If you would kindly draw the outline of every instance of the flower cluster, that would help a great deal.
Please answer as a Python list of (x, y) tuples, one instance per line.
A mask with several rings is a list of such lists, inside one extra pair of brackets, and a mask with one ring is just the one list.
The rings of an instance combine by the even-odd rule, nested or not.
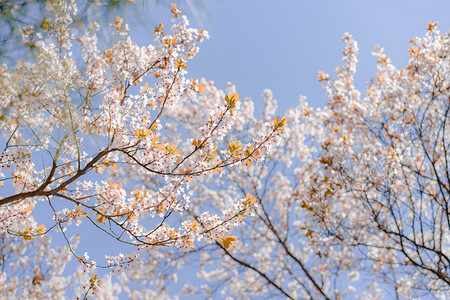
[[(30, 239), (56, 229), (67, 241), (70, 227), (91, 224), (101, 234), (105, 233), (120, 242), (148, 249), (159, 246), (174, 246), (184, 249), (195, 247), (195, 242), (207, 236), (209, 242), (220, 241), (233, 227), (241, 224), (242, 215), (248, 213), (251, 205), (223, 207), (223, 215), (204, 213), (200, 222), (202, 230), (186, 229), (184, 215), (188, 208), (202, 206), (195, 194), (190, 194), (189, 187), (199, 179), (222, 172), (228, 167), (244, 163), (249, 166), (258, 161), (279, 141), (286, 119), (276, 118), (255, 130), (253, 139), (242, 141), (230, 135), (234, 128), (240, 126), (247, 109), (241, 109), (241, 100), (235, 90), (226, 94), (203, 79), (186, 79), (188, 63), (199, 51), (198, 43), (209, 37), (207, 32), (190, 27), (187, 19), (176, 6), (172, 5), (172, 25), (167, 31), (162, 23), (154, 29), (155, 44), (143, 47), (136, 45), (130, 37), (128, 25), (118, 16), (111, 25), (112, 43), (101, 49), (97, 44), (98, 25), (94, 23), (80, 31), (73, 22), (77, 9), (75, 1), (57, 0), (48, 4), (50, 17), (43, 19), (43, 35), (33, 35), (37, 51), (32, 60), (19, 62), (12, 70), (5, 65), (0, 67), (0, 129), (4, 146), (0, 156), (0, 184), (3, 191), (0, 200), (0, 234), (19, 234)], [(34, 222), (33, 209), (47, 209), (52, 218), (38, 220), (49, 228), (28, 225)], [(98, 279), (91, 276), (86, 279), (85, 292), (90, 293), (98, 287)], [(72, 251), (86, 268), (93, 269), (97, 264)], [(34, 29), (30, 27), (24, 31), (26, 41)], [(169, 133), (177, 128), (184, 128), (178, 132)], [(125, 263), (116, 261), (113, 265)]]

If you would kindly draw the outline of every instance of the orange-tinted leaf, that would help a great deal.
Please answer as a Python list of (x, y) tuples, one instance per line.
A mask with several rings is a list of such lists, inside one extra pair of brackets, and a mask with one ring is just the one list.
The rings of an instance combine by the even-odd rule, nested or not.
[(37, 228), (37, 232), (42, 235), (46, 233), (45, 232), (46, 228), (44, 224), (42, 224)]
[(252, 205), (256, 203), (256, 198), (252, 198), (252, 195), (249, 193), (247, 193), (246, 197), (246, 201), (247, 205)]
[(225, 236), (221, 238), (221, 241), (223, 245), (225, 248), (229, 248), (231, 249), (236, 244), (237, 236)]
[(207, 86), (204, 84), (199, 84), (197, 85), (198, 91), (200, 94), (203, 94), (203, 89)]
[(164, 27), (162, 22), (161, 24), (160, 22), (159, 27), (155, 27), (154, 31), (155, 33), (160, 32), (162, 32)]
[(430, 21), (427, 27), (428, 28), (426, 29), (430, 31), (434, 29), (433, 28), (437, 26), (438, 23), (436, 22), (433, 23)]
[(27, 212), (31, 211), (34, 207), (35, 206), (28, 206), (25, 210), (25, 212)]
[(178, 8), (176, 4), (172, 3), (171, 6), (171, 11), (174, 17), (177, 18), (180, 16), (178, 15), (182, 13), (182, 10), (179, 8)]

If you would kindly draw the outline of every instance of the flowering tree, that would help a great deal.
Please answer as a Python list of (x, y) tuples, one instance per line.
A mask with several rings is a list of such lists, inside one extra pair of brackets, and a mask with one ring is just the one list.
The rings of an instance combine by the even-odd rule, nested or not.
[[(435, 24), (429, 23), (427, 36), (412, 41), (409, 64), (405, 69), (397, 70), (379, 47), (374, 51), (380, 69), (363, 98), (353, 83), (358, 51), (356, 42), (346, 33), (343, 65), (337, 69), (336, 80), (323, 72), (318, 73), (331, 102), (324, 109), (312, 109), (302, 97), (298, 106), (287, 111), (287, 120), (275, 117), (277, 105), (270, 90), (263, 91), (264, 107), (261, 117), (255, 117), (253, 101), (240, 98), (231, 84), (226, 93), (203, 79), (185, 80), (187, 62), (198, 50), (196, 42), (207, 36), (207, 32), (191, 29), (177, 7), (173, 6), (175, 23), (172, 36), (166, 33), (162, 24), (155, 29), (156, 45), (143, 48), (135, 46), (127, 35), (127, 27), (119, 17), (112, 26), (115, 43), (101, 51), (96, 45), (95, 27), (76, 38), (70, 27), (70, 13), (74, 5), (54, 6), (56, 17), (49, 21), (48, 32), (55, 41), (38, 40), (39, 52), (34, 63), (21, 62), (13, 71), (2, 67), (2, 127), (5, 149), (1, 158), (3, 194), (1, 201), (2, 227), (0, 293), (8, 296), (62, 298), (69, 289), (83, 297), (95, 291), (98, 299), (111, 299), (123, 292), (130, 298), (171, 299), (177, 294), (240, 298), (336, 299), (360, 297), (366, 299), (427, 297), (441, 299), (449, 296), (450, 248), (448, 141), (449, 81), (449, 36), (439, 34)], [(81, 221), (118, 241), (136, 247), (135, 252), (106, 258), (114, 276), (85, 272), (98, 264), (75, 251), (81, 236), (66, 234)], [(52, 249), (48, 233), (55, 228), (68, 241), (64, 247)], [(62, 271), (74, 253), (81, 266), (69, 276)], [(53, 213), (53, 220), (35, 220), (33, 213), (41, 207), (47, 208)], [(79, 48), (83, 61), (78, 64), (71, 59), (70, 50)], [(198, 279), (184, 278), (181, 267), (196, 271)], [(281, 147), (271, 147), (282, 132)], [(269, 149), (271, 154), (264, 161), (256, 162)]]
[[(0, 2), (0, 26), (2, 29), (0, 33), (0, 62), (9, 61), (17, 61), (17, 58), (29, 54), (27, 50), (35, 50), (36, 46), (31, 43), (24, 45), (22, 42), (22, 28), (26, 25), (33, 25), (36, 32), (41, 32), (47, 29), (48, 24), (47, 19), (49, 16), (46, 10), (46, 5), (52, 2), (47, 0), (11, 0)], [(116, 10), (134, 9), (133, 0), (121, 1), (123, 0), (110, 0), (106, 1), (78, 1), (78, 14), (73, 16), (75, 23), (83, 23), (90, 22), (93, 15), (100, 15), (105, 16), (111, 14)]]
[(360, 100), (360, 94), (352, 85), (356, 64), (357, 47), (350, 36), (346, 36), (345, 65), (338, 69), (338, 79), (332, 81), (324, 72), (319, 75), (321, 81), (325, 82), (329, 100), (329, 115), (324, 121), (329, 130), (319, 161), (322, 166), (309, 183), (309, 194), (313, 208), (305, 226), (311, 233), (311, 240), (320, 244), (321, 251), (332, 249), (349, 254), (357, 267), (367, 269), (393, 286), (395, 294), (406, 298), (419, 297), (425, 295), (448, 296), (450, 283), (450, 244), (449, 185), (448, 122), (450, 97), (449, 80), (449, 62), (450, 40), (448, 34), (440, 35), (435, 23), (429, 23), (426, 37), (413, 39), (407, 69), (397, 70), (379, 47), (373, 52), (379, 63), (375, 81), (369, 84), (365, 98)]
[[(397, 70), (379, 47), (374, 51), (379, 70), (374, 81), (369, 83), (365, 98), (353, 85), (357, 59), (358, 46), (349, 34), (345, 35), (343, 65), (337, 68), (337, 78), (333, 79), (324, 72), (319, 72), (319, 81), (323, 82), (330, 102), (324, 109), (311, 109), (302, 97), (299, 106), (288, 110), (282, 147), (273, 149), (271, 156), (262, 163), (248, 167), (240, 166), (227, 171), (221, 179), (210, 176), (207, 180), (196, 183), (192, 188), (200, 191), (199, 199), (214, 199), (209, 204), (219, 210), (233, 199), (244, 196), (249, 203), (255, 203), (254, 216), (245, 218), (246, 226), (235, 229), (235, 236), (226, 241), (236, 246), (226, 248), (224, 243), (217, 242), (192, 251), (183, 257), (171, 251), (152, 252), (147, 264), (123, 276), (122, 283), (146, 281), (147, 286), (128, 292), (137, 295), (150, 286), (154, 291), (167, 292), (167, 283), (176, 280), (176, 268), (181, 264), (198, 260), (197, 280), (188, 282), (181, 291), (185, 294), (218, 298), (236, 298), (341, 299), (345, 298), (378, 299), (388, 298), (405, 299), (420, 298), (445, 299), (449, 297), (450, 256), (449, 190), (448, 120), (450, 92), (449, 35), (440, 35), (435, 24), (430, 23), (425, 37), (412, 40), (409, 65), (404, 69)], [(240, 127), (233, 128), (233, 136), (252, 136), (260, 121), (251, 114)], [(262, 121), (271, 119), (277, 109), (270, 90), (263, 93), (265, 101)], [(188, 210), (194, 217), (202, 213), (197, 206)], [(153, 274), (159, 262), (161, 273)]]
[[(225, 167), (242, 164), (247, 166), (260, 159), (277, 141), (286, 119), (275, 118), (255, 128), (252, 138), (240, 139), (229, 134), (234, 125), (239, 127), (249, 108), (242, 108), (237, 92), (226, 94), (203, 80), (185, 78), (187, 63), (198, 51), (197, 43), (208, 37), (207, 31), (190, 28), (180, 9), (172, 5), (173, 20), (172, 35), (166, 32), (162, 23), (154, 29), (155, 45), (140, 47), (134, 44), (128, 34), (128, 27), (119, 16), (111, 26), (113, 43), (103, 48), (97, 47), (96, 24), (78, 33), (71, 17), (78, 11), (73, 1), (54, 1), (48, 5), (53, 18), (46, 19), (44, 36), (34, 32), (32, 25), (23, 29), (25, 43), (36, 45), (38, 52), (32, 62), (22, 61), (11, 70), (4, 64), (0, 69), (0, 120), (3, 149), (0, 155), (0, 184), (3, 191), (0, 201), (1, 235), (16, 245), (14, 249), (34, 249), (37, 262), (42, 261), (49, 246), (45, 239), (50, 231), (60, 232), (66, 241), (68, 249), (88, 271), (97, 267), (97, 262), (77, 253), (67, 233), (71, 227), (87, 220), (98, 232), (141, 251), (155, 247), (174, 246), (182, 249), (195, 248), (194, 241), (203, 239), (206, 244), (217, 242), (230, 249), (236, 239), (230, 233), (234, 227), (243, 224), (241, 216), (251, 214), (253, 202), (239, 197), (223, 206), (221, 212), (198, 211), (203, 204), (197, 198), (198, 191), (188, 189), (197, 179), (223, 172)], [(36, 265), (31, 285), (3, 284), (5, 296), (28, 295), (27, 287), (43, 284), (45, 277)], [(139, 259), (138, 254), (107, 256), (106, 267), (122, 268)], [(87, 276), (82, 291), (87, 294), (98, 286), (97, 274)], [(49, 265), (52, 276), (65, 265), (63, 260)], [(49, 219), (39, 218), (32, 212), (36, 210), (52, 212)], [(54, 295), (54, 289), (62, 289), (62, 284), (47, 286), (49, 295)], [(18, 280), (3, 271), (2, 281)], [(183, 214), (191, 209), (199, 212), (195, 217)], [(31, 242), (26, 247), (20, 238)], [(19, 263), (26, 268), (26, 260)], [(80, 55), (73, 58), (72, 51)]]

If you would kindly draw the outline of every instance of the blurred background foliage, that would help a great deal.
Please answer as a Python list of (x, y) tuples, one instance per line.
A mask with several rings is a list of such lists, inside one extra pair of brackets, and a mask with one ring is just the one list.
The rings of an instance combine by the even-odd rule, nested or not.
[[(12, 64), (16, 61), (27, 57), (32, 53), (35, 48), (33, 44), (25, 46), (22, 42), (22, 28), (26, 26), (33, 25), (37, 33), (45, 29), (45, 19), (48, 15), (46, 8), (47, 3), (55, 0), (0, 0), (0, 63)], [(118, 15), (122, 16), (126, 19), (131, 16), (139, 25), (152, 27), (159, 20), (152, 20), (148, 11), (153, 7), (165, 6), (169, 7), (172, 1), (168, 0), (77, 0), (78, 12), (75, 19), (75, 23), (79, 25), (80, 28), (92, 21), (98, 22), (102, 28), (108, 28), (107, 20)], [(182, 2), (184, 7), (188, 9), (190, 14), (200, 23), (199, 18), (199, 11), (206, 9), (202, 0), (173, 1), (175, 2)]]

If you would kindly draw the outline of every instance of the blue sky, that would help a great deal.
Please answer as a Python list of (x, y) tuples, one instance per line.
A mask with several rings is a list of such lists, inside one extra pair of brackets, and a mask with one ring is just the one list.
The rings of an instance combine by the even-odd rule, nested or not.
[[(343, 45), (341, 39), (345, 32), (351, 33), (358, 42), (360, 52), (355, 84), (363, 93), (367, 82), (376, 73), (376, 65), (371, 53), (377, 44), (383, 47), (395, 65), (400, 68), (407, 64), (409, 43), (410, 38), (424, 35), (429, 21), (438, 22), (441, 32), (448, 32), (450, 28), (450, 1), (382, 0), (375, 1), (351, 0), (296, 1), (292, 0), (190, 0), (198, 12), (189, 9), (189, 4), (185, 1), (173, 1), (186, 12), (193, 26), (201, 27), (209, 31), (211, 38), (200, 45), (200, 52), (188, 66), (188, 77), (204, 77), (208, 80), (213, 80), (219, 88), (225, 88), (228, 81), (235, 84), (241, 97), (252, 97), (258, 110), (262, 105), (261, 92), (267, 88), (272, 89), (274, 96), (279, 102), (281, 114), (287, 109), (296, 105), (300, 95), (305, 95), (313, 107), (324, 107), (328, 101), (325, 92), (317, 79), (318, 70), (324, 70), (333, 76), (335, 68), (341, 63)], [(131, 28), (130, 33), (137, 44), (144, 45), (152, 43), (154, 26), (162, 20), (167, 27), (171, 18), (170, 1), (160, 0), (158, 5), (152, 0), (139, 0), (135, 9), (125, 6), (125, 11), (116, 12), (123, 16)], [(78, 253), (89, 251), (90, 256), (101, 260), (104, 255), (104, 247), (91, 247), (93, 240), (97, 240), (98, 236), (84, 235)], [(118, 247), (113, 255), (126, 249)], [(63, 242), (57, 234), (54, 239)], [(111, 13), (111, 20), (115, 19), (115, 13)], [(81, 231), (85, 230), (83, 225)]]
[[(409, 39), (424, 35), (429, 21), (438, 22), (441, 32), (447, 32), (450, 28), (450, 1), (430, 0), (426, 1), (386, 0), (371, 1), (357, 0), (325, 0), (321, 1), (291, 0), (276, 1), (262, 0), (191, 0), (200, 15), (195, 18), (186, 1), (174, 1), (189, 15), (192, 25), (202, 27), (210, 32), (211, 38), (203, 43), (199, 54), (189, 65), (189, 77), (204, 77), (215, 82), (218, 87), (224, 88), (229, 81), (236, 85), (241, 96), (250, 96), (257, 102), (261, 101), (260, 95), (263, 89), (270, 88), (278, 102), (282, 111), (297, 104), (299, 95), (306, 95), (310, 104), (316, 107), (323, 106), (328, 102), (320, 84), (317, 80), (317, 74), (320, 69), (331, 74), (340, 63), (343, 46), (341, 39), (345, 32), (351, 33), (358, 42), (360, 52), (356, 83), (359, 88), (364, 90), (367, 81), (374, 76), (376, 69), (375, 61), (370, 54), (377, 44), (383, 47), (396, 67), (404, 67), (408, 59)], [(150, 28), (162, 18), (167, 19), (168, 9), (168, 1), (156, 5), (151, 0), (142, 12), (146, 15), (142, 19)], [(138, 38), (143, 42), (150, 41), (153, 37), (141, 27), (138, 31)]]
[[(201, 45), (200, 53), (188, 66), (188, 77), (204, 77), (215, 82), (218, 87), (225, 88), (228, 81), (236, 85), (241, 97), (252, 97), (257, 104), (262, 102), (260, 95), (264, 89), (271, 88), (278, 102), (282, 111), (297, 104), (300, 95), (306, 95), (311, 106), (318, 107), (325, 106), (328, 101), (317, 76), (319, 69), (332, 74), (341, 61), (343, 45), (341, 38), (345, 32), (351, 33), (358, 42), (360, 50), (356, 84), (363, 92), (367, 81), (374, 76), (376, 69), (375, 61), (370, 54), (376, 45), (381, 45), (397, 67), (404, 67), (407, 63), (408, 57), (409, 39), (424, 35), (429, 21), (438, 22), (441, 32), (448, 32), (450, 28), (450, 1), (382, 0), (375, 1), (355, 0), (325, 0), (319, 1), (295, 0), (190, 0), (198, 10), (198, 15), (190, 9), (186, 1), (175, 1), (188, 15), (193, 26), (203, 27), (210, 32), (211, 38)], [(129, 10), (124, 19), (131, 25), (131, 32), (137, 43), (143, 45), (151, 43), (153, 39), (152, 30), (162, 19), (167, 27), (170, 14), (167, 0), (156, 6), (153, 0), (148, 0), (148, 4), (138, 3), (138, 10)], [(85, 245), (91, 256), (101, 259), (104, 254), (104, 244), (96, 250), (89, 246), (96, 237), (85, 235), (79, 248), (82, 255)]]

